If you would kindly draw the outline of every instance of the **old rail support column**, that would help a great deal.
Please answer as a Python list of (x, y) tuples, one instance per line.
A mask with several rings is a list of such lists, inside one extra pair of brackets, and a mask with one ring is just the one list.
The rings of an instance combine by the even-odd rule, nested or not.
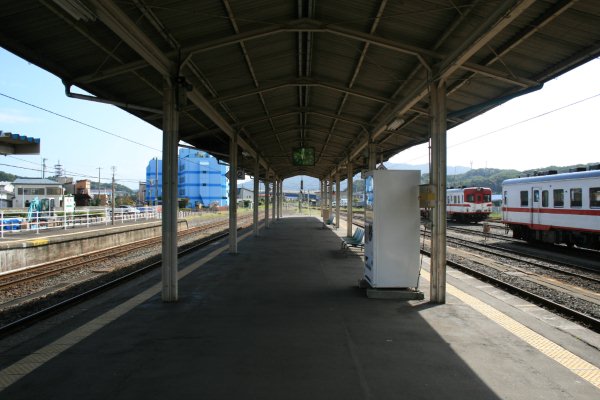
[(353, 217), (353, 211), (352, 207), (353, 203), (352, 198), (353, 200), (353, 167), (352, 163), (348, 160), (347, 167), (347, 236), (353, 236), (353, 227), (352, 223)]
[(278, 212), (278, 219), (282, 218), (283, 210), (284, 195), (283, 190), (283, 180), (280, 180), (279, 185), (279, 193)]
[(269, 172), (267, 169), (266, 175), (265, 182), (264, 180), (265, 192), (265, 228), (269, 228), (269, 184), (270, 186), (269, 179)]
[(177, 90), (175, 82), (165, 78), (163, 85), (163, 158), (162, 171), (163, 176), (162, 187), (162, 208), (163, 212), (162, 235), (162, 301), (167, 302), (174, 302), (178, 300), (177, 261), (177, 218), (178, 206), (177, 202), (178, 190), (178, 131)]
[(329, 184), (328, 193), (328, 200), (329, 218), (333, 218), (333, 176), (330, 176), (328, 180)]
[(271, 210), (271, 218), (274, 222), (277, 217), (276, 213), (277, 209), (277, 191), (279, 188), (279, 179), (278, 181), (276, 177), (273, 180), (273, 210)]
[(446, 89), (444, 81), (430, 83), (430, 88), (432, 123), (431, 129), (432, 153), (432, 166), (431, 181), (435, 189), (435, 205), (433, 209), (431, 251), (430, 302), (441, 304), (445, 303), (446, 297), (446, 204), (445, 200), (446, 194)]
[(259, 183), (260, 163), (260, 159), (257, 155), (254, 171), (254, 178), (253, 209), (253, 228), (254, 236), (258, 236), (259, 232)]
[(238, 147), (237, 142), (238, 136), (236, 131), (230, 140), (230, 150), (229, 148), (230, 163), (229, 178), (230, 176), (229, 189), (229, 251), (232, 255), (237, 253), (237, 169), (238, 159), (237, 161)]
[(375, 143), (373, 143), (371, 136), (369, 139), (368, 151), (369, 150), (368, 155), (369, 153), (368, 162), (368, 170), (371, 171), (375, 170), (377, 165), (376, 154), (376, 147)]
[(336, 177), (335, 175), (336, 183), (336, 216), (335, 221), (336, 229), (339, 229), (340, 225), (340, 202), (341, 198), (340, 187), (340, 176), (339, 172), (336, 172)]
[(324, 205), (324, 195), (323, 197), (324, 192), (323, 187), (324, 189), (324, 182), (321, 178), (319, 181), (319, 182), (320, 187), (319, 198), (321, 217), (323, 217)]

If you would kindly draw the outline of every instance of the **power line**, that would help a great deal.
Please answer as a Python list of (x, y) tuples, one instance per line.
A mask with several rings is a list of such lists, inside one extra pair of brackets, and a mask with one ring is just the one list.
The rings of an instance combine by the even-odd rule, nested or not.
[[(516, 126), (536, 119), (550, 114), (570, 107), (584, 102), (595, 98), (600, 96), (600, 92), (596, 94), (588, 97), (551, 110), (542, 113), (525, 119), (503, 127), (497, 129), (483, 134), (452, 145), (446, 148), (450, 148), (458, 146), (481, 138)], [(422, 155), (409, 160), (407, 161), (412, 161), (420, 159), (426, 157), (426, 155)]]
[[(162, 152), (161, 150), (152, 147), (136, 141), (127, 138), (111, 132), (101, 128), (96, 127), (87, 123), (83, 122), (68, 116), (50, 110), (45, 108), (25, 101), (0, 92), (0, 95), (10, 99), (32, 107), (49, 113), (71, 121), (85, 126), (129, 142), (137, 145), (142, 146), (155, 151)], [(191, 160), (186, 157), (178, 157), (179, 160), (187, 160), (185, 161), (198, 165), (202, 165), (198, 163)], [(221, 171), (213, 168), (209, 168), (209, 170), (219, 172)], [(29, 162), (31, 161), (21, 160), (24, 161)]]
[(0, 92), (0, 95), (10, 99), (21, 103), (57, 116), (71, 121), (82, 125), (101, 132), (135, 144), (156, 151), (161, 151), (152, 147), (136, 141), (132, 140), (109, 131), (103, 129), (64, 115), (47, 109), (27, 102), (8, 95)]
[(536, 119), (567, 108), (581, 103), (592, 99), (600, 96), (600, 92), (596, 94), (591, 96), (577, 101), (554, 109), (534, 116), (517, 122), (506, 126), (466, 140), (448, 147), (449, 148), (461, 145), (469, 142), (501, 131)]

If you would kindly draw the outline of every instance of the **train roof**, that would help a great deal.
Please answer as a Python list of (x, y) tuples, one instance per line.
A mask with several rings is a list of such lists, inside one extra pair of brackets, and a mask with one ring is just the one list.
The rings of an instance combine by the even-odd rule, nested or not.
[(593, 170), (590, 171), (573, 172), (549, 175), (544, 175), (529, 177), (508, 179), (502, 182), (502, 186), (509, 185), (526, 183), (543, 182), (557, 181), (566, 180), (573, 180), (595, 178), (600, 178), (600, 170)]
[(491, 188), (487, 187), (477, 187), (471, 186), (469, 187), (460, 187), (456, 188), (452, 187), (453, 188), (448, 188), (447, 191), (456, 190), (460, 191), (469, 190), (490, 190), (491, 192)]

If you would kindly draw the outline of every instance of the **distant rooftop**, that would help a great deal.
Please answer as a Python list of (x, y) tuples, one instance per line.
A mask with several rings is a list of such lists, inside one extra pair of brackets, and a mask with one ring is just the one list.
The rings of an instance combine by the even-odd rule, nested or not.
[(17, 178), (13, 183), (13, 185), (56, 185), (61, 186), (61, 184), (60, 183), (53, 180), (42, 178)]

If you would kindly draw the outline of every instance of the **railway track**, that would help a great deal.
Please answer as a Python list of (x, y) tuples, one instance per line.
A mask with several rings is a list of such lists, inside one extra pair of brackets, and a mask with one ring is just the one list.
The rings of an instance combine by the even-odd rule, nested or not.
[[(597, 333), (600, 333), (600, 319), (595, 316), (589, 315), (589, 313), (580, 311), (569, 305), (566, 305), (552, 299), (547, 296), (538, 294), (528, 289), (524, 289), (518, 285), (466, 265), (452, 260), (446, 260), (448, 265), (461, 271), (509, 292), (517, 295), (522, 298), (565, 316), (566, 317), (587, 327)], [(432, 253), (422, 248), (421, 253), (430, 257)]]
[[(582, 273), (570, 265), (565, 266), (553, 261), (557, 266), (537, 261), (529, 256), (525, 257), (513, 255), (509, 250), (503, 249), (497, 250), (488, 248), (484, 245), (473, 243), (463, 239), (447, 238), (448, 243), (446, 264), (522, 297), (568, 317), (600, 333), (600, 280), (597, 272), (587, 272)], [(430, 256), (426, 248), (421, 250), (423, 254)]]
[[(0, 290), (8, 290), (13, 287), (22, 284), (26, 284), (36, 280), (53, 276), (94, 263), (99, 263), (110, 257), (114, 257), (157, 245), (161, 243), (161, 237), (156, 237), (137, 241), (120, 246), (116, 246), (109, 248), (87, 253), (80, 255), (37, 265), (27, 268), (9, 272), (0, 275)], [(178, 232), (178, 240), (210, 229), (214, 229), (228, 224), (228, 221), (217, 221)]]
[(508, 250), (504, 248), (489, 244), (478, 243), (459, 238), (451, 237), (447, 237), (448, 243), (455, 244), (463, 248), (468, 248), (483, 253), (519, 262), (523, 262), (535, 267), (574, 277), (591, 281), (600, 284), (600, 278), (599, 269), (569, 262), (562, 261), (552, 258), (519, 251), (514, 249)]
[[(161, 265), (161, 261), (158, 256), (147, 258), (134, 266), (131, 271), (114, 275), (95, 283), (93, 279), (79, 282), (71, 282), (72, 286), (66, 289), (63, 285), (57, 285), (54, 289), (54, 293), (46, 293), (41, 290), (41, 296), (51, 298), (55, 296), (54, 300), (50, 299), (40, 306), (35, 299), (31, 301), (32, 294), (21, 297), (17, 297), (0, 305), (4, 309), (2, 313), (7, 311), (19, 317), (13, 318), (4, 314), (0, 328), (0, 335), (6, 334), (22, 328), (102, 292), (110, 288), (141, 275)], [(12, 290), (20, 285), (34, 285), (35, 291), (35, 283), (66, 271), (78, 268), (83, 268), (91, 263), (96, 264), (106, 259), (129, 254), (134, 251), (148, 249), (161, 243), (161, 237), (136, 242), (124, 247), (114, 248), (80, 256), (86, 258), (83, 262), (75, 257), (70, 259), (38, 266), (32, 271), (20, 270), (21, 276), (15, 274), (2, 283), (4, 292)], [(226, 229), (219, 229), (228, 225), (228, 221), (224, 220), (189, 229), (178, 234), (178, 239), (194, 236), (209, 229), (214, 230), (218, 229), (221, 231), (179, 246), (178, 257), (187, 254), (222, 239), (228, 235)], [(252, 219), (251, 215), (239, 218), (240, 230), (248, 226), (247, 221)], [(69, 265), (57, 266), (67, 261)], [(79, 288), (80, 284), (88, 287), (83, 289)]]
[[(586, 268), (580, 265), (515, 251), (491, 245), (469, 242), (467, 240), (449, 237), (448, 244), (457, 244), (462, 249), (449, 249), (447, 265), (455, 268), (546, 308), (558, 313), (595, 331), (600, 333), (600, 280), (597, 270)], [(480, 236), (484, 233), (466, 229), (458, 229), (463, 232)], [(365, 224), (362, 220), (354, 220), (353, 224), (360, 226)], [(430, 252), (424, 248), (420, 252), (430, 257)], [(499, 235), (503, 240), (512, 239)], [(500, 260), (490, 260), (495, 256)], [(464, 251), (465, 247), (471, 251)]]

